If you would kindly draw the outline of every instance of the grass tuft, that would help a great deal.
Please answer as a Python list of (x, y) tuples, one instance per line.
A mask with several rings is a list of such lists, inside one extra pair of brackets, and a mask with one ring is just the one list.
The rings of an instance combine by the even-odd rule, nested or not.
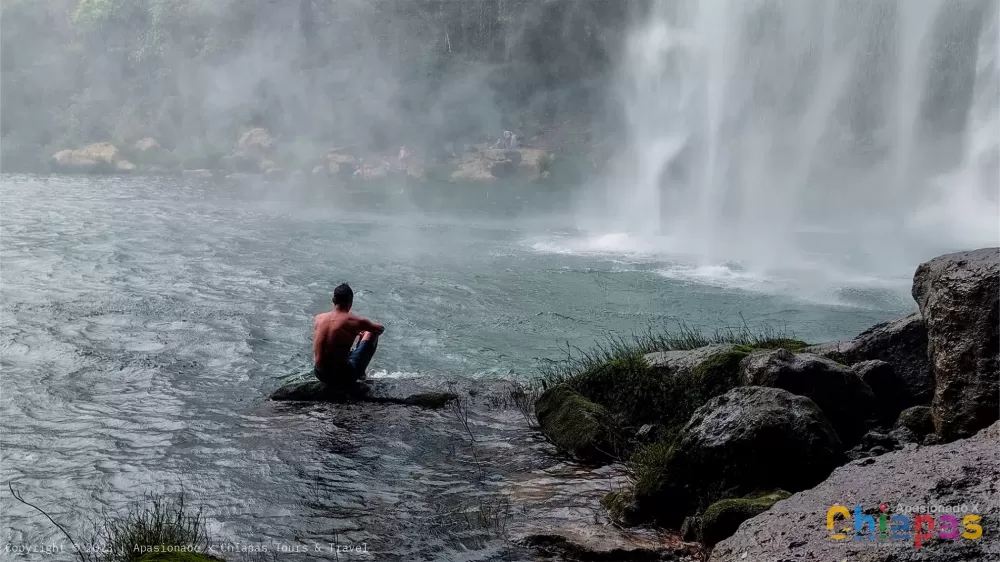
[(172, 550), (183, 549), (190, 552), (204, 552), (208, 545), (207, 529), (200, 510), (191, 511), (182, 493), (175, 499), (148, 493), (142, 502), (134, 503), (123, 513), (113, 515), (105, 514), (95, 531), (92, 544), (96, 546), (89, 558), (89, 562), (136, 562), (145, 555), (155, 550)]

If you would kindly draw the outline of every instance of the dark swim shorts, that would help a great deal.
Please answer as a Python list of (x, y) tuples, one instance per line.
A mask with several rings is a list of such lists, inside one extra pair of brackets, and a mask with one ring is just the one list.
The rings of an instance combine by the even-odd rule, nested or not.
[(348, 385), (364, 379), (366, 370), (377, 348), (377, 344), (371, 340), (362, 340), (348, 356), (347, 364), (338, 368), (333, 368), (328, 371), (321, 371), (314, 367), (314, 373), (317, 379), (327, 384)]

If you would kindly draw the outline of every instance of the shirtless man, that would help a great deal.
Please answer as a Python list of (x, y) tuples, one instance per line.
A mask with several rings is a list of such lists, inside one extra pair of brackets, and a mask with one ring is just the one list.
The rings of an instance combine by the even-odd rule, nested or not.
[[(333, 310), (316, 316), (314, 322), (313, 350), (314, 354), (314, 374), (320, 380), (326, 383), (339, 386), (349, 386), (364, 378), (366, 369), (376, 350), (378, 338), (384, 331), (384, 326), (378, 323), (355, 315), (350, 312), (353, 301), (353, 291), (347, 283), (336, 286), (333, 295)], [(351, 347), (359, 335), (361, 340), (352, 352)]]

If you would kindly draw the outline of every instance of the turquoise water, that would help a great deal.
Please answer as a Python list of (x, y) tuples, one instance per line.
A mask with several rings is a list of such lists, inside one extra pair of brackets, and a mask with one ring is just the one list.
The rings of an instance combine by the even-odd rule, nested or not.
[[(348, 423), (331, 409), (284, 410), (263, 400), (281, 381), (309, 369), (311, 317), (329, 307), (332, 287), (346, 280), (356, 289), (356, 311), (386, 324), (387, 330), (372, 365), (372, 376), (467, 377), (533, 377), (544, 362), (564, 356), (567, 345), (584, 347), (610, 333), (621, 335), (679, 323), (709, 329), (763, 324), (814, 342), (850, 336), (876, 322), (911, 311), (907, 278), (860, 278), (839, 284), (817, 275), (757, 276), (733, 264), (701, 264), (659, 254), (626, 237), (589, 237), (576, 230), (568, 203), (572, 190), (523, 186), (382, 186), (350, 191), (329, 186), (239, 184), (166, 179), (4, 176), (2, 194), (2, 399), (5, 418), (3, 476), (32, 491), (35, 499), (71, 520), (138, 497), (147, 489), (171, 489), (182, 481), (208, 504), (213, 529), (222, 536), (288, 537), (304, 530), (326, 541), (335, 527), (311, 504), (318, 474), (350, 474), (322, 481), (325, 491), (367, 523), (339, 531), (405, 558), (418, 551), (449, 559), (476, 559), (475, 549), (457, 548), (447, 536), (431, 540), (433, 523), (409, 525), (420, 502), (398, 500), (421, 491), (420, 474), (444, 481), (467, 470), (435, 453), (449, 439), (407, 417), (390, 431), (374, 416), (356, 410)], [(8, 541), (58, 537), (46, 523), (5, 498), (4, 510), (17, 515)], [(414, 547), (390, 546), (402, 532)], [(448, 497), (461, 498), (465, 491), (448, 486)], [(329, 429), (349, 427), (350, 438)], [(351, 446), (329, 444), (346, 438)]]

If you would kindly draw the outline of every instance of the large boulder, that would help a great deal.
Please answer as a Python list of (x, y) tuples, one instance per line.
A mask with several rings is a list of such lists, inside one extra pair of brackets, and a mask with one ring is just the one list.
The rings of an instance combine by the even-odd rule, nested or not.
[(268, 160), (273, 157), (274, 141), (267, 129), (261, 128), (254, 128), (245, 132), (240, 138), (237, 145), (239, 151), (258, 162)]
[[(853, 462), (837, 469), (821, 484), (778, 503), (766, 512), (744, 522), (733, 536), (717, 544), (711, 555), (710, 562), (778, 561), (783, 560), (894, 562), (947, 562), (1000, 560), (1000, 507), (997, 503), (997, 491), (1000, 487), (1000, 422), (972, 437), (942, 445), (915, 447)], [(886, 538), (864, 539), (855, 537), (856, 510), (873, 518), (864, 522), (863, 533), (870, 537), (884, 502), (891, 517), (905, 516), (908, 520), (889, 521), (890, 529), (904, 536), (898, 539)], [(961, 520), (970, 515), (980, 517), (970, 522), (980, 527), (979, 537), (941, 536), (950, 525), (944, 515), (957, 517), (959, 533), (967, 531)], [(932, 509), (943, 506), (958, 513), (923, 513), (923, 517), (934, 517), (934, 530), (928, 520), (920, 525), (923, 530), (918, 539), (914, 513), (902, 513), (909, 507)], [(850, 518), (840, 521), (830, 509), (837, 504), (846, 508)], [(828, 527), (828, 517), (832, 518), (833, 528)], [(834, 533), (845, 535), (840, 538), (831, 537)]]
[(824, 356), (846, 365), (872, 360), (884, 361), (890, 365), (898, 382), (895, 389), (895, 398), (890, 406), (895, 412), (886, 412), (887, 418), (907, 407), (930, 403), (934, 387), (934, 383), (928, 360), (926, 327), (919, 312), (905, 317), (876, 324), (851, 340), (825, 343), (807, 347), (801, 351)]
[(543, 392), (535, 402), (535, 413), (541, 430), (556, 446), (578, 458), (596, 460), (616, 456), (616, 443), (613, 419), (605, 408), (588, 400), (580, 394), (563, 385), (556, 385)]
[(826, 417), (813, 401), (778, 388), (748, 386), (735, 388), (713, 399), (697, 410), (670, 448), (655, 445), (633, 455), (637, 478), (633, 493), (637, 511), (642, 517), (656, 520), (667, 526), (676, 526), (687, 516), (706, 508), (719, 499), (744, 496), (758, 490), (801, 490), (821, 482), (843, 460), (843, 445)]
[(936, 432), (941, 439), (948, 440), (970, 436), (997, 420), (1000, 415), (1000, 248), (986, 248), (978, 250), (944, 255), (920, 265), (915, 272), (912, 292), (927, 327), (929, 356), (935, 380), (935, 388), (932, 407)]
[(740, 370), (745, 384), (778, 388), (809, 398), (818, 405), (830, 421), (845, 446), (851, 446), (859, 442), (861, 438), (874, 423), (875, 415), (875, 399), (871, 390), (856, 373), (844, 366), (831, 360), (817, 355), (805, 353), (796, 354), (784, 349), (755, 352), (741, 361)]
[(101, 143), (94, 143), (78, 149), (64, 150), (58, 152), (52, 156), (52, 166), (55, 171), (77, 173), (128, 173), (135, 170), (135, 165), (124, 158), (118, 149), (110, 143), (103, 142)]
[(273, 162), (275, 147), (275, 140), (265, 128), (253, 128), (242, 134), (237, 143), (237, 147), (229, 154), (222, 159), (222, 164), (229, 170), (248, 173), (266, 173), (268, 169), (276, 167)]

